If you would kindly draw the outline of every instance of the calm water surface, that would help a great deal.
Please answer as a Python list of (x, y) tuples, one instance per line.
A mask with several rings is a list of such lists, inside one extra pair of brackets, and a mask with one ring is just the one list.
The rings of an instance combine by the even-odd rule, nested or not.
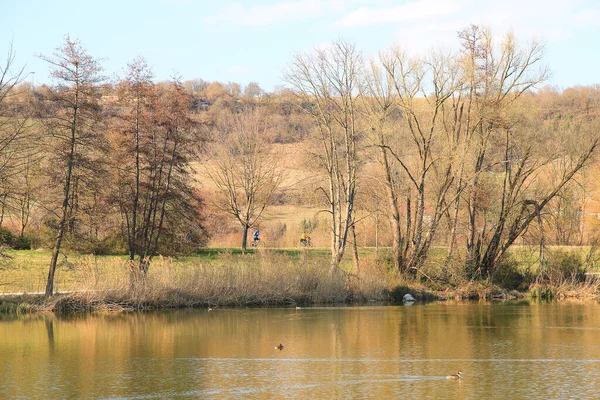
[[(307, 308), (303, 309), (227, 309), (159, 312), (146, 314), (106, 315), (60, 318), (40, 315), (19, 319), (0, 319), (0, 398), (207, 398), (216, 399), (251, 398), (306, 399), (310, 398), (519, 399), (540, 398), (565, 399), (600, 398), (600, 305), (594, 302), (541, 304), (516, 303), (437, 303), (409, 306)], [(461, 381), (449, 381), (444, 377), (460, 368), (465, 376)], [(281, 342), (285, 347), (281, 352), (274, 347)]]

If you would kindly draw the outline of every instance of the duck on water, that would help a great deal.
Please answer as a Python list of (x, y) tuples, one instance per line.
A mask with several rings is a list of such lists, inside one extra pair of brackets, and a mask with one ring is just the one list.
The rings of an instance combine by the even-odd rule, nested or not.
[(446, 377), (447, 379), (456, 380), (462, 379), (462, 373), (459, 369), (456, 373), (457, 374), (453, 374)]

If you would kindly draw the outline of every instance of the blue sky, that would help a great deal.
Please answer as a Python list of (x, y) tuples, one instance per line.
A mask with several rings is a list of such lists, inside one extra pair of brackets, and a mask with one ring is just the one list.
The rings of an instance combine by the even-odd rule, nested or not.
[(177, 72), (184, 80), (198, 78), (210, 81), (237, 82), (243, 85), (255, 80), (268, 92), (282, 83), (283, 70), (297, 53), (306, 52), (339, 38), (355, 42), (368, 58), (397, 43), (410, 54), (422, 54), (434, 48), (450, 49), (457, 48), (456, 32), (472, 23), (489, 26), (497, 39), (511, 29), (523, 44), (535, 37), (546, 42), (546, 62), (554, 75), (548, 83), (563, 88), (576, 85), (600, 84), (600, 0), (288, 0), (284, 1), (264, 0), (213, 1), (209, 0), (110, 0), (94, 1), (58, 0), (2, 0), (0, 12), (0, 60), (4, 59), (9, 43), (13, 40), (17, 64), (26, 66), (26, 71), (35, 72), (35, 83), (48, 82), (48, 69), (44, 62), (36, 58), (36, 54), (50, 55), (62, 42), (66, 34), (81, 41), (93, 56), (105, 59), (102, 63), (108, 76), (121, 73), (125, 65), (136, 56), (143, 55), (153, 67), (157, 80), (165, 80)]

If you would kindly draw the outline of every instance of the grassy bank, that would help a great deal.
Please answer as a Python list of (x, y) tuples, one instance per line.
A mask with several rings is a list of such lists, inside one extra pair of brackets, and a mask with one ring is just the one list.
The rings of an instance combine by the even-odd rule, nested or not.
[(59, 291), (68, 292), (47, 300), (31, 293), (43, 291), (46, 277), (49, 253), (36, 251), (6, 252), (0, 272), (1, 293), (30, 293), (24, 296), (4, 296), (0, 308), (0, 312), (19, 313), (40, 310), (67, 312), (102, 310), (133, 310), (163, 308), (241, 306), (298, 305), (375, 301), (380, 302), (399, 301), (407, 292), (418, 298), (441, 299), (505, 298), (527, 296), (550, 299), (565, 297), (596, 297), (600, 285), (597, 279), (582, 275), (584, 259), (562, 249), (548, 266), (548, 273), (553, 275), (552, 281), (539, 279), (532, 269), (534, 264), (510, 260), (502, 265), (493, 279), (473, 280), (465, 277), (464, 263), (459, 260), (452, 265), (445, 265), (434, 257), (418, 276), (400, 276), (390, 268), (389, 250), (362, 249), (361, 254), (361, 268), (357, 275), (352, 269), (351, 260), (345, 260), (340, 271), (332, 275), (328, 273), (329, 254), (323, 249), (264, 249), (242, 253), (236, 250), (218, 249), (204, 249), (198, 254), (174, 258), (156, 257), (143, 284), (131, 291), (127, 261), (123, 256), (66, 255), (59, 265), (56, 285)]
[[(4, 249), (0, 254), (0, 295), (11, 293), (35, 293), (44, 291), (47, 279), (49, 262), (51, 257), (51, 250), (17, 250)], [(55, 277), (55, 289), (60, 292), (82, 290), (82, 272), (90, 269), (90, 260), (94, 260), (94, 268), (97, 277), (100, 281), (103, 275), (123, 274), (126, 278), (126, 255), (113, 255), (93, 257), (87, 254), (69, 253), (62, 252), (60, 256)], [(194, 265), (212, 261), (225, 263), (234, 258), (239, 262), (244, 262), (262, 254), (269, 254), (285, 256), (292, 260), (299, 260), (307, 255), (311, 258), (318, 259), (326, 265), (329, 259), (329, 255), (326, 249), (275, 249), (263, 250), (249, 249), (244, 253), (238, 248), (203, 248), (193, 254), (174, 257), (169, 259), (171, 269), (175, 268), (182, 273), (193, 270)], [(163, 259), (157, 258), (150, 271), (151, 276), (156, 272), (163, 269)], [(364, 255), (369, 254), (369, 250), (365, 250)], [(346, 268), (349, 262), (345, 261)]]
[[(389, 301), (400, 298), (409, 291), (416, 297), (434, 296), (413, 281), (412, 287), (388, 267), (377, 263), (373, 257), (364, 256), (359, 275), (345, 273), (341, 270), (333, 275), (329, 274), (327, 253), (321, 250), (308, 251), (288, 250), (260, 250), (254, 253), (222, 252), (215, 254), (207, 250), (200, 255), (175, 258), (156, 258), (143, 284), (132, 291), (130, 287), (128, 265), (123, 257), (72, 256), (72, 265), (59, 271), (65, 284), (60, 289), (74, 292), (56, 296), (48, 301), (39, 296), (12, 296), (4, 299), (5, 309), (10, 311), (31, 309), (66, 312), (100, 310), (132, 310), (162, 308), (191, 307), (251, 306), (327, 304), (348, 302)], [(11, 273), (23, 277), (40, 267), (32, 263), (26, 268), (13, 268)]]

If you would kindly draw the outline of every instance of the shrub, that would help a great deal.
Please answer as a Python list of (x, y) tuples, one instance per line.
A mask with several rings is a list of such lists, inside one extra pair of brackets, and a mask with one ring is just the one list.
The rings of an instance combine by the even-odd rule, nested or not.
[(125, 241), (121, 234), (113, 234), (101, 239), (94, 239), (86, 238), (74, 239), (70, 242), (73, 243), (71, 247), (78, 252), (86, 254), (102, 255), (119, 254), (123, 254), (126, 252)]
[(530, 294), (531, 298), (538, 300), (553, 300), (555, 296), (554, 290), (552, 288), (539, 286), (540, 285), (535, 285), (537, 286), (532, 287), (530, 291)]
[(0, 245), (11, 246), (13, 242), (14, 238), (14, 236), (11, 231), (4, 227), (0, 227)]
[(56, 231), (46, 224), (44, 224), (34, 229), (28, 230), (27, 235), (31, 243), (31, 249), (48, 248), (52, 248), (55, 243), (56, 234), (55, 233)]
[(510, 256), (507, 256), (502, 259), (499, 262), (491, 275), (491, 282), (494, 284), (506, 289), (513, 290), (521, 290), (527, 288), (531, 280), (529, 274), (520, 271), (519, 263)]
[(96, 255), (104, 255), (113, 254), (115, 253), (114, 248), (111, 248), (110, 244), (105, 240), (101, 240), (99, 241), (95, 241), (91, 243), (90, 249), (90, 253)]
[(376, 264), (382, 266), (388, 267), (388, 268), (392, 269), (394, 268), (394, 264), (393, 253), (391, 249), (385, 248), (381, 248), (377, 253), (375, 260)]
[(572, 252), (566, 252), (562, 250), (557, 250), (550, 253), (547, 261), (545, 273), (551, 283), (559, 283), (566, 280), (583, 281), (585, 278), (585, 269), (583, 261), (579, 254)]
[(13, 239), (12, 246), (12, 248), (16, 250), (30, 250), (32, 247), (31, 238), (27, 236), (23, 235), (21, 235)]

